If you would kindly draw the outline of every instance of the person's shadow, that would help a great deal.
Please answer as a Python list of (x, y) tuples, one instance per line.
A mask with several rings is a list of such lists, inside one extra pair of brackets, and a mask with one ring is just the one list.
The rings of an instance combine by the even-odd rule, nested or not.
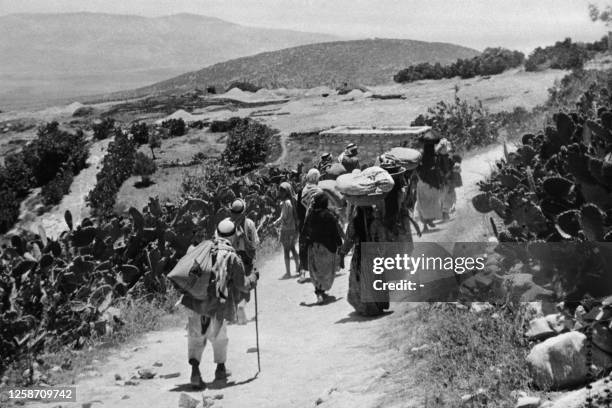
[(334, 303), (342, 299), (343, 299), (343, 297), (337, 298), (335, 296), (331, 295), (331, 296), (326, 297), (323, 303), (311, 302), (313, 303), (300, 302), (300, 306), (308, 307), (323, 306), (325, 305)]
[(196, 387), (189, 383), (181, 384), (176, 385), (176, 386), (168, 391), (172, 392), (200, 392), (206, 389), (215, 390), (219, 390), (223, 389), (247, 384), (252, 382), (257, 378), (259, 373), (256, 373), (253, 377), (240, 381), (215, 380), (212, 382), (208, 383), (203, 387)]
[(375, 316), (364, 316), (354, 311), (346, 317), (339, 320), (334, 323), (336, 324), (340, 324), (356, 322), (363, 322), (375, 320), (385, 317), (393, 313), (393, 311), (386, 311), (379, 315)]

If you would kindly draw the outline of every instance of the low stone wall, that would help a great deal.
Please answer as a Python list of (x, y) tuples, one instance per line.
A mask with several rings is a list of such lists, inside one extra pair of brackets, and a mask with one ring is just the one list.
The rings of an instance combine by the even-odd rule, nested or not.
[[(409, 135), (385, 133), (377, 134), (355, 134), (333, 133), (321, 134), (320, 130), (310, 132), (290, 133), (289, 140), (293, 145), (292, 153), (296, 154), (296, 148), (301, 150), (304, 156), (297, 159), (309, 164), (316, 161), (323, 152), (331, 152), (335, 158), (344, 151), (347, 144), (352, 143), (356, 143), (359, 148), (359, 156), (361, 164), (373, 164), (377, 156), (395, 147), (401, 146), (405, 144), (409, 147), (416, 145), (416, 137)], [(308, 157), (311, 159), (304, 161), (304, 157)]]

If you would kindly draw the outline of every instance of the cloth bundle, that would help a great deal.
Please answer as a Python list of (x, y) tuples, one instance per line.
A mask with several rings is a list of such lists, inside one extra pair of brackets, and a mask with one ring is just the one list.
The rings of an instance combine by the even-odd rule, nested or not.
[(345, 168), (342, 164), (338, 163), (333, 163), (326, 171), (326, 179), (331, 180), (336, 180), (339, 176), (347, 173), (346, 169)]
[(395, 162), (399, 165), (407, 170), (413, 170), (419, 166), (421, 159), (421, 152), (417, 150), (409, 148), (401, 147), (395, 147), (382, 155), (390, 159)]
[(338, 190), (343, 194), (351, 196), (359, 196), (380, 193), (385, 193), (391, 191), (395, 184), (393, 179), (389, 173), (380, 167), (374, 166), (365, 169), (362, 171), (354, 170), (352, 173), (339, 176), (336, 181)]
[[(212, 297), (217, 298), (225, 298), (227, 295), (226, 263), (231, 254), (235, 252), (233, 248), (228, 244), (221, 242), (215, 242), (206, 240), (191, 250), (181, 258), (177, 264), (168, 275), (169, 279), (197, 300), (201, 301), (206, 300)], [(215, 283), (213, 288), (210, 283)]]

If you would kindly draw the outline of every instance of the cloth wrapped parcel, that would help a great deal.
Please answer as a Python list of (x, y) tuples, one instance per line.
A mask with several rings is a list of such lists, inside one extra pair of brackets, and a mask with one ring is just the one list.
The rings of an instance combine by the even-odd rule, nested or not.
[(343, 194), (351, 196), (360, 196), (374, 194), (386, 193), (392, 190), (394, 186), (394, 181), (391, 175), (385, 170), (380, 167), (375, 166), (364, 169), (363, 171), (356, 170), (349, 174), (340, 175), (336, 180), (337, 188)]

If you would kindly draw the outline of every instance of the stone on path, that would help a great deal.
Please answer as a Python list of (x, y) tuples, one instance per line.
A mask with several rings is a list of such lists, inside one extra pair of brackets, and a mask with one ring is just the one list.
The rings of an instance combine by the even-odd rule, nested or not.
[(519, 398), (515, 406), (515, 408), (537, 408), (541, 405), (540, 404), (541, 401), (539, 397), (529, 396), (525, 396)]
[[(533, 347), (526, 360), (532, 377), (536, 385), (542, 389), (550, 388), (559, 389), (584, 383), (587, 375), (586, 362), (586, 337), (582, 332), (572, 331), (548, 339)], [(612, 363), (612, 357), (601, 351), (596, 347), (592, 347), (592, 361), (595, 366), (602, 367), (609, 367)]]
[(195, 408), (198, 406), (199, 402), (198, 400), (192, 397), (185, 393), (181, 393), (179, 400), (178, 407), (181, 408)]

